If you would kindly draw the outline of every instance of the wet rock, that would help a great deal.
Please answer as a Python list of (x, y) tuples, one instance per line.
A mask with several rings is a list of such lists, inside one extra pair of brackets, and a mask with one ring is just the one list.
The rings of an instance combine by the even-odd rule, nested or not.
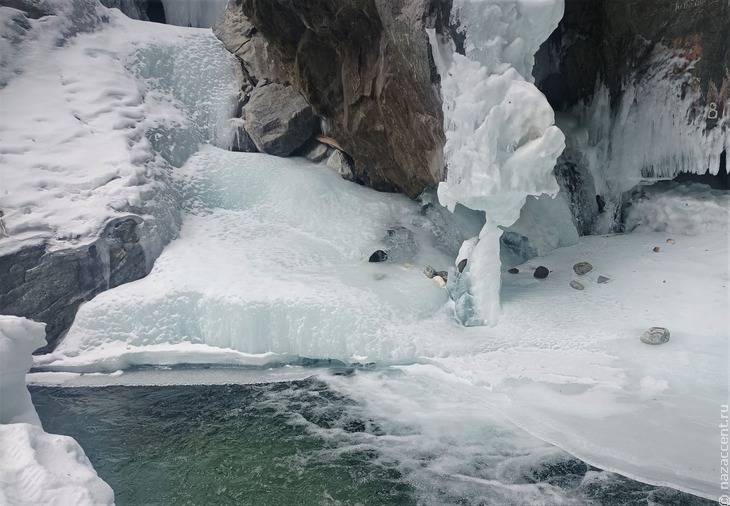
[(300, 150), (301, 156), (314, 163), (318, 163), (323, 161), (328, 158), (329, 146), (316, 140), (309, 140)]
[(585, 288), (584, 285), (577, 281), (573, 280), (571, 280), (569, 284), (571, 288), (582, 291)]
[(433, 267), (429, 266), (427, 266), (423, 271), (423, 272), (427, 277), (432, 279), (436, 274), (436, 272)]
[(600, 275), (599, 275), (597, 279), (597, 283), (602, 284), (608, 283), (611, 279), (607, 277)]
[(517, 274), (519, 273), (519, 269), (517, 268), (509, 268), (507, 272), (511, 274)]
[(369, 258), (368, 262), (372, 262), (374, 263), (379, 262), (383, 262), (387, 260), (388, 260), (388, 255), (385, 251), (381, 250), (376, 250)]
[(542, 266), (538, 266), (535, 271), (534, 273), (534, 277), (539, 279), (543, 279), (549, 276), (549, 271), (546, 267)]
[(318, 122), (310, 107), (301, 95), (292, 87), (274, 83), (261, 87), (257, 87), (251, 92), (249, 100), (243, 109), (243, 118), (246, 131), (260, 152), (280, 156), (288, 156), (312, 136), (317, 126)]
[(592, 271), (593, 267), (590, 263), (586, 262), (578, 262), (580, 263), (576, 263), (573, 267), (574, 272), (579, 275), (583, 275), (591, 271)]
[(464, 270), (467, 264), (467, 259), (463, 259), (458, 263), (457, 268), (459, 273), (462, 273)]
[(641, 341), (647, 344), (656, 345), (663, 344), (669, 341), (670, 337), (670, 333), (668, 329), (661, 327), (651, 327), (640, 337)]

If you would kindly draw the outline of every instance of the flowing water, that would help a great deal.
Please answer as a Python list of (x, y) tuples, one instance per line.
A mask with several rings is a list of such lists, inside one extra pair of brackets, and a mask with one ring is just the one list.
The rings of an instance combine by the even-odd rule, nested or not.
[(376, 375), (372, 372), (336, 377), (334, 385), (321, 377), (262, 384), (71, 387), (30, 386), (33, 401), (47, 432), (68, 434), (80, 442), (99, 475), (115, 489), (117, 505), (218, 504), (284, 505), (291, 504), (509, 504), (696, 505), (712, 503), (669, 489), (650, 486), (590, 467), (558, 449), (531, 439), (528, 435), (490, 421), (480, 427), (472, 427), (480, 441), (452, 433), (435, 437), (428, 424), (420, 426), (399, 422), (372, 413), (366, 405), (342, 393), (336, 385), (357, 383), (356, 376)]

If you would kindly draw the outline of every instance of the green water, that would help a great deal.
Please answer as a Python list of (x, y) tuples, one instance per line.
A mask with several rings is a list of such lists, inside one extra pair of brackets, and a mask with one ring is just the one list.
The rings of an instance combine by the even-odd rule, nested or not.
[(115, 491), (117, 505), (279, 505), (481, 505), (488, 506), (540, 504), (626, 506), (694, 506), (716, 504), (675, 490), (648, 485), (597, 469), (549, 445), (535, 446), (535, 455), (514, 450), (519, 445), (507, 444), (528, 436), (518, 431), (511, 434), (486, 428), (478, 441), (447, 436), (444, 442), (386, 420), (372, 420), (360, 404), (332, 390), (320, 379), (253, 385), (176, 385), (170, 386), (28, 387), (46, 432), (70, 435), (80, 443), (98, 473)]
[[(392, 463), (384, 462), (370, 449), (350, 446), (347, 435), (354, 432), (379, 433), (369, 421), (352, 418), (347, 413), (350, 402), (315, 381), (260, 385), (191, 386), (175, 387), (30, 388), (46, 432), (69, 434), (81, 443), (98, 474), (114, 488), (117, 505), (249, 504), (254, 505), (314, 504), (414, 504), (410, 489)], [(327, 438), (316, 435), (319, 430), (327, 431)]]

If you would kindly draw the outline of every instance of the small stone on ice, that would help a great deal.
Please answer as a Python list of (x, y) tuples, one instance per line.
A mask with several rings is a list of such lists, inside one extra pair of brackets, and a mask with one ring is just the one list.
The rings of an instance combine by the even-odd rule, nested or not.
[(517, 274), (519, 273), (519, 269), (515, 268), (509, 268), (507, 272), (511, 274)]
[(657, 253), (661, 251), (659, 247), (657, 246), (655, 246), (652, 251), (656, 253)]
[(448, 279), (448, 272), (446, 271), (438, 271), (437, 273), (436, 271), (436, 276), (440, 277), (444, 280), (447, 281)]
[(578, 262), (580, 263), (576, 263), (573, 267), (574, 272), (579, 275), (583, 275), (589, 272), (593, 269), (593, 267), (590, 263), (586, 262)]
[(600, 275), (599, 275), (597, 279), (597, 283), (601, 284), (608, 283), (610, 280), (610, 278)]
[(669, 244), (674, 244), (676, 240), (669, 238), (665, 241)]
[(576, 281), (573, 280), (569, 283), (571, 287), (577, 290), (584, 290), (584, 285)]
[(457, 268), (460, 273), (462, 273), (463, 272), (467, 264), (467, 259), (463, 259), (458, 263)]
[(534, 277), (539, 279), (543, 279), (547, 277), (549, 275), (549, 271), (546, 267), (542, 266), (538, 266), (534, 273)]
[(382, 262), (387, 260), (388, 256), (386, 252), (382, 250), (376, 250), (369, 258), (368, 262)]
[(438, 285), (442, 287), (442, 288), (446, 286), (446, 280), (444, 280), (441, 276), (437, 275), (432, 278)]
[(432, 279), (436, 274), (436, 272), (434, 268), (430, 266), (426, 266), (423, 272), (425, 276)]
[(641, 341), (647, 344), (656, 345), (662, 344), (668, 342), (670, 337), (670, 333), (668, 329), (661, 327), (651, 327), (640, 337)]

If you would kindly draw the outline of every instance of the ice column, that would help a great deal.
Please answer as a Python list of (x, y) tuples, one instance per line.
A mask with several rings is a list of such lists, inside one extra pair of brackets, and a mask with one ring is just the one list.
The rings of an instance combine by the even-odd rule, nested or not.
[[(485, 212), (486, 223), (469, 255), (468, 265), (462, 277), (466, 289), (458, 291), (465, 300), (456, 300), (457, 315), (463, 324), (497, 323), (499, 316), (500, 267), (499, 252), (500, 226), (511, 226), (518, 218), (527, 195), (557, 194), (559, 188), (551, 172), (565, 145), (563, 133), (554, 125), (554, 114), (546, 99), (532, 83), (531, 74), (535, 52), (557, 25), (563, 14), (564, 0), (454, 0), (451, 22), (465, 35), (464, 55), (458, 54), (452, 40), (443, 40), (431, 29), (429, 35), (434, 59), (440, 75), (446, 137), (445, 153), (448, 169), (448, 179), (439, 185), (438, 196), (441, 203), (452, 210), (457, 203)], [(459, 307), (467, 307), (470, 314), (459, 313)]]

